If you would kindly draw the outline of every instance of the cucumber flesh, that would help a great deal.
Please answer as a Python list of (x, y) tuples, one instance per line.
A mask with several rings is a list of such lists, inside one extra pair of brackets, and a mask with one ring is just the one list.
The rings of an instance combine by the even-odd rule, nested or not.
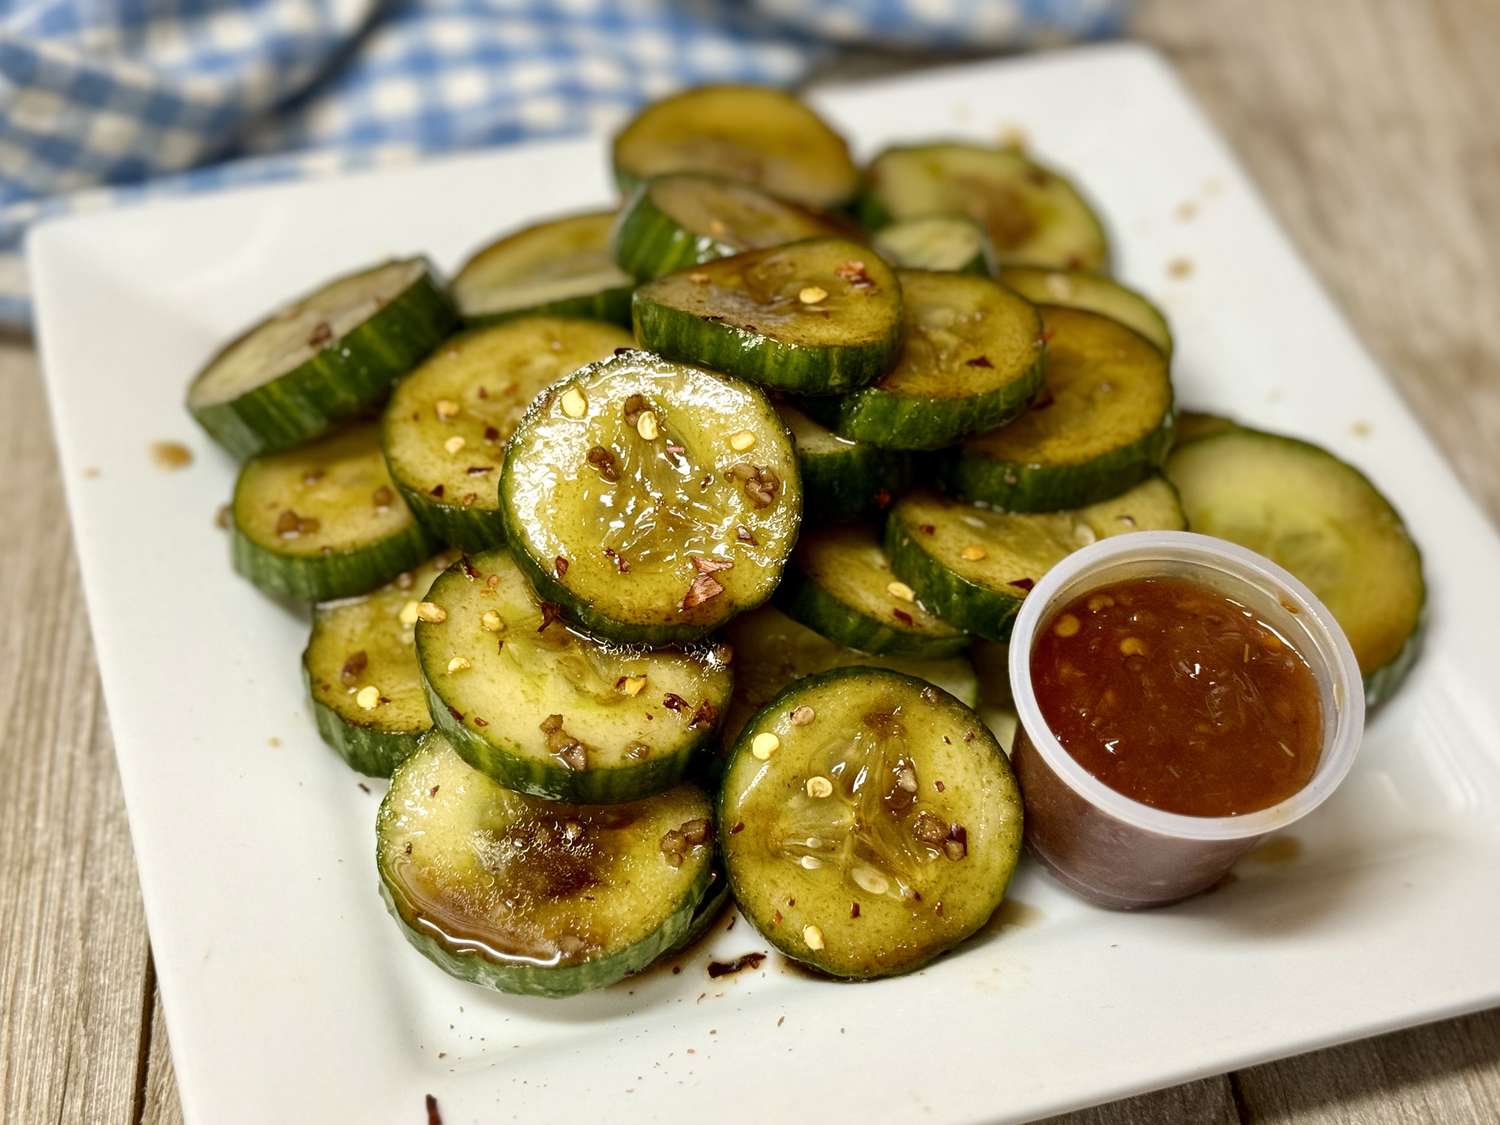
[(752, 184), (782, 197), (815, 207), (834, 208), (849, 201), (860, 179), (845, 142), (815, 112), (790, 94), (764, 87), (744, 85), (712, 85), (691, 89), (648, 105), (615, 136), (612, 153), (615, 176), (623, 191), (646, 179), (668, 173), (693, 171), (715, 174)]
[(948, 446), (968, 435), (1002, 425), (1023, 413), (1043, 383), (1042, 321), (1033, 305), (986, 278), (919, 270), (901, 270), (903, 342), (896, 366), (875, 381), (836, 400), (808, 400), (805, 408), (843, 437), (882, 446), (907, 449), (935, 449)]
[(995, 253), (988, 234), (983, 227), (972, 219), (951, 215), (933, 215), (894, 222), (876, 232), (871, 245), (890, 264), (901, 268), (968, 273), (989, 277), (995, 270)]
[(506, 992), (558, 998), (610, 985), (676, 946), (687, 933), (712, 877), (711, 805), (703, 791), (687, 784), (638, 802), (594, 807), (539, 800), (509, 790), (470, 768), (436, 732), (397, 770), (377, 817), (377, 865), (386, 902), (408, 941), (452, 976)]
[(417, 659), (434, 722), (467, 763), (512, 789), (542, 797), (596, 803), (633, 800), (669, 788), (683, 776), (697, 747), (712, 741), (729, 703), (732, 681), (727, 661), (708, 648), (693, 652), (614, 649), (571, 630), (534, 594), (508, 553), (495, 551), (460, 561), (440, 577), (415, 611)]
[(1201, 411), (1183, 410), (1178, 412), (1175, 427), (1175, 436), (1173, 451), (1190, 442), (1239, 428), (1238, 423), (1226, 416)]
[(876, 229), (894, 221), (941, 214), (965, 215), (985, 227), (1002, 264), (1022, 263), (1072, 269), (1107, 269), (1109, 250), (1102, 223), (1080, 192), (1064, 177), (1016, 150), (963, 143), (937, 143), (886, 149), (869, 166), (859, 212), (866, 225)]
[(771, 596), (800, 526), (801, 492), (795, 452), (783, 423), (758, 389), (732, 378), (635, 350), (585, 367), (555, 384), (536, 401), (511, 438), (500, 490), (509, 543), (539, 594), (590, 633), (626, 643), (661, 644), (691, 641)]
[(736, 673), (734, 696), (723, 729), (724, 746), (731, 747), (747, 720), (796, 679), (842, 667), (865, 666), (886, 668), (933, 683), (971, 707), (977, 705), (980, 693), (974, 666), (963, 655), (932, 660), (872, 655), (847, 648), (807, 628), (770, 605), (732, 620), (725, 634), (733, 649)]
[(895, 575), (912, 587), (924, 603), (957, 628), (994, 641), (1007, 641), (1025, 593), (1054, 565), (1075, 550), (1104, 537), (1140, 530), (1184, 530), (1187, 525), (1175, 490), (1161, 477), (1154, 477), (1117, 497), (1078, 509), (1051, 513), (1002, 513), (931, 493), (909, 493), (894, 504), (886, 525), (885, 548)]
[(859, 387), (886, 371), (894, 362), (901, 335), (901, 290), (895, 274), (868, 248), (842, 238), (819, 238), (723, 258), (646, 283), (636, 290), (633, 303), (634, 328), (641, 345), (665, 356), (727, 372), (775, 388), (806, 395), (835, 394)]
[(437, 539), (468, 551), (484, 550), (503, 542), (497, 491), (506, 440), (537, 393), (560, 376), (633, 343), (629, 335), (616, 325), (574, 318), (524, 316), (454, 337), (397, 386), (382, 419), (382, 443), (392, 478), (419, 522)]
[(1041, 311), (1048, 336), (1045, 385), (1029, 410), (1010, 424), (971, 438), (946, 459), (946, 485), (959, 496), (1010, 511), (1047, 511), (1078, 507), (1117, 495), (1154, 472), (1165, 458), (1173, 437), (1174, 418), (1172, 389), (1165, 356), (1146, 339), (1113, 319), (1089, 311), (1046, 305)]
[(1271, 558), (1305, 582), (1329, 608), (1348, 637), (1364, 675), (1367, 699), (1372, 705), (1391, 695), (1414, 660), (1427, 597), (1419, 551), (1393, 506), (1360, 471), (1313, 444), (1274, 434), (1236, 427), (1192, 441), (1174, 452), (1166, 467), (1194, 530), (1230, 540)]
[(861, 519), (881, 513), (888, 507), (894, 494), (909, 485), (913, 466), (911, 455), (905, 451), (888, 449), (840, 437), (788, 404), (778, 402), (776, 409), (791, 433), (797, 453), (804, 495), (804, 522), (810, 525)]
[(615, 265), (609, 244), (616, 213), (610, 210), (569, 216), (532, 225), (507, 235), (476, 251), (455, 276), (451, 289), (463, 318), (472, 324), (489, 323), (525, 314), (585, 317), (629, 325), (629, 302), (635, 279)]
[(1027, 266), (1010, 266), (1000, 269), (997, 281), (1037, 304), (1066, 306), (1096, 312), (1116, 320), (1139, 333), (1155, 345), (1170, 359), (1173, 351), (1173, 340), (1166, 317), (1151, 301), (1140, 293), (1106, 276), (1081, 270), (1051, 269)]
[(803, 532), (787, 574), (776, 595), (776, 605), (794, 619), (842, 645), (870, 653), (919, 658), (937, 658), (956, 655), (967, 649), (968, 637), (933, 614), (916, 599), (912, 589), (895, 578), (875, 530), (862, 524)]
[(782, 200), (748, 184), (700, 173), (681, 173), (657, 177), (641, 185), (625, 207), (611, 237), (616, 263), (639, 278), (650, 279), (685, 267), (750, 250), (774, 246), (816, 236), (840, 233), (834, 224), (802, 206)]
[(442, 340), (456, 319), (453, 307), (424, 258), (390, 261), (334, 280), (264, 319), (221, 350), (192, 381), (187, 398), (188, 410), (216, 441), (238, 457), (288, 448), (330, 431), (335, 425), (383, 401), (392, 383)]
[(389, 777), (395, 768), (415, 751), (417, 744), (432, 725), (415, 654), (413, 624), (403, 619), (403, 609), (424, 595), (432, 582), (453, 560), (441, 554), (365, 597), (322, 603), (314, 608), (311, 635), (303, 655), (303, 667), (320, 735), (356, 770), (369, 776)]
[(233, 563), (238, 572), (269, 593), (319, 601), (365, 594), (418, 566), (432, 554), (433, 545), (394, 486), (381, 453), (377, 426), (364, 423), (294, 450), (262, 455), (246, 463), (239, 474), (231, 509)]
[(726, 869), (736, 900), (749, 921), (784, 954), (838, 977), (862, 979), (911, 971), (978, 930), (1000, 903), (1019, 856), (1022, 822), (1021, 798), (1005, 754), (971, 708), (927, 683), (878, 668), (848, 668), (796, 681), (749, 721), (735, 744), (720, 794), (717, 817)]

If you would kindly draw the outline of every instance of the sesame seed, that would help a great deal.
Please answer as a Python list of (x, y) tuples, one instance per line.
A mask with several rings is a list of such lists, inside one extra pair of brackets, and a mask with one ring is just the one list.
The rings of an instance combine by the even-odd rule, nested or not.
[(440, 399), (434, 405), (435, 413), (440, 420), (447, 421), (457, 416), (460, 412), (461, 408), (458, 403), (445, 399)]
[(571, 418), (578, 419), (584, 417), (588, 408), (588, 401), (585, 395), (576, 387), (571, 387), (561, 396), (561, 406), (564, 414)]
[(466, 445), (466, 441), (464, 437), (455, 434), (444, 442), (444, 448), (447, 453), (451, 455), (455, 455), (461, 451)]
[(780, 739), (773, 732), (762, 732), (755, 735), (752, 740), (751, 747), (752, 756), (758, 760), (765, 761), (780, 747)]
[(808, 796), (817, 799), (827, 798), (832, 795), (833, 789), (831, 781), (827, 778), (820, 775), (816, 775), (808, 778), (805, 784), (805, 789)]
[(968, 545), (963, 548), (960, 553), (962, 558), (969, 561), (978, 561), (987, 557), (987, 553), (985, 549), (977, 545)]
[(804, 304), (816, 304), (825, 300), (828, 296), (828, 292), (820, 286), (808, 286), (801, 289), (798, 294), (799, 301)]
[(503, 630), (505, 626), (504, 620), (496, 610), (487, 610), (481, 616), (480, 622), (483, 629), (488, 632), (497, 633)]
[(364, 710), (372, 710), (377, 706), (380, 696), (379, 689), (371, 684), (361, 689), (356, 695), (355, 699), (358, 706)]
[(422, 601), (417, 608), (417, 617), (422, 621), (430, 623), (441, 623), (447, 619), (447, 612), (443, 607), (428, 601)]
[(822, 950), (825, 945), (822, 931), (817, 926), (809, 924), (803, 927), (802, 934), (803, 939), (808, 948), (815, 951)]
[(637, 417), (636, 428), (638, 433), (641, 438), (648, 441), (654, 441), (659, 435), (659, 429), (655, 413), (649, 410), (645, 410)]
[(454, 656), (447, 664), (447, 673), (452, 674), (470, 669), (472, 665), (471, 661), (467, 658), (462, 656)]
[(756, 436), (748, 430), (742, 430), (731, 435), (729, 439), (729, 446), (736, 452), (747, 452), (756, 445)]
[(405, 603), (398, 616), (401, 624), (409, 627), (415, 625), (419, 616), (419, 603), (413, 600)]
[(886, 592), (893, 597), (910, 602), (915, 601), (915, 591), (908, 585), (899, 581), (892, 581), (886, 585)]

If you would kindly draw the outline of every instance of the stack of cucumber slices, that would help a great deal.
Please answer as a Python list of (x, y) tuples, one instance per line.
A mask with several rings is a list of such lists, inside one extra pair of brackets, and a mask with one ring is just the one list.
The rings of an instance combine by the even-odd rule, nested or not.
[(1066, 177), (1018, 150), (952, 142), (900, 145), (857, 169), (843, 140), (806, 105), (776, 90), (715, 85), (647, 107), (614, 141), (619, 208), (555, 218), (490, 241), (446, 284), (423, 258), (387, 261), (338, 278), (271, 315), (225, 347), (190, 384), (188, 410), (241, 465), (230, 511), (233, 567), (267, 593), (314, 604), (303, 669), (319, 733), (357, 772), (392, 778), (376, 822), (378, 880), (392, 915), (414, 947), (451, 974), (507, 992), (558, 997), (608, 985), (693, 941), (731, 896), (745, 916), (784, 955), (837, 978), (869, 978), (913, 970), (974, 934), (1000, 904), (1020, 853), (1022, 806), (1004, 747), (1004, 646), (1026, 593), (1060, 559), (1103, 536), (1191, 527), (1265, 552), (1305, 579), (1338, 615), (1358, 654), (1372, 701), (1391, 693), (1415, 656), (1425, 597), (1419, 554), (1393, 508), (1358, 470), (1313, 445), (1174, 408), (1169, 325), (1148, 299), (1110, 277), (1104, 224)]

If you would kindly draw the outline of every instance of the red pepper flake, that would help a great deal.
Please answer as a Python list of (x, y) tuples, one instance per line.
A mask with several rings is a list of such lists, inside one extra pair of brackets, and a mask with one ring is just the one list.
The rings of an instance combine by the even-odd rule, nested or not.
[(1040, 342), (1044, 345), (1048, 344), (1053, 338), (1056, 331), (1048, 329), (1043, 331), (1040, 335)]
[(490, 724), (483, 718), (475, 715), (473, 722), (476, 727), (486, 727)]
[(718, 714), (716, 706), (708, 700), (704, 699), (698, 706), (693, 714), (688, 727), (693, 728), (705, 725), (710, 726), (717, 720)]
[(465, 717), (463, 713), (450, 705), (446, 707), (450, 715), (456, 722), (461, 723), (463, 722)]
[(562, 607), (554, 603), (544, 601), (540, 603), (542, 622), (536, 632), (543, 632), (551, 625), (563, 617)]
[(476, 394), (479, 399), (484, 400), (489, 398), (489, 392), (485, 386), (481, 385), (476, 388)]
[(851, 903), (850, 919), (858, 919), (860, 916), (861, 908), (858, 902)]
[(872, 293), (876, 288), (874, 280), (868, 274), (865, 261), (860, 260), (852, 260), (841, 264), (834, 269), (835, 274), (856, 290)]
[(438, 793), (440, 789), (440, 785), (433, 785), (429, 790), (429, 797), (435, 797)]
[(497, 427), (491, 425), (487, 425), (484, 430), (484, 440), (488, 443), (498, 443), (501, 435)]
[(911, 615), (905, 611), (898, 608), (892, 610), (893, 615), (897, 620), (906, 625), (911, 625), (914, 623)]
[(965, 360), (966, 366), (989, 369), (993, 368), (993, 363), (989, 360), (987, 356), (982, 355)]
[(874, 493), (874, 502), (878, 510), (883, 510), (889, 506), (892, 500), (892, 494), (888, 489), (880, 488)]
[(731, 962), (710, 961), (707, 967), (707, 972), (710, 978), (716, 979), (721, 977), (735, 974), (744, 970), (757, 968), (765, 961), (767, 954), (763, 952), (751, 952), (742, 955)]
[(724, 586), (710, 573), (699, 573), (693, 580), (688, 590), (684, 595), (679, 605), (680, 610), (690, 610), (708, 601), (724, 592)]
[(473, 465), (466, 468), (466, 473), (471, 476), (484, 475), (488, 474), (494, 471), (495, 466), (487, 465)]
[(430, 495), (431, 495), (437, 498), (443, 498), (445, 491), (445, 487), (441, 482), (430, 489)]
[(425, 1103), (427, 1114), (427, 1125), (443, 1125), (443, 1121), (436, 1098), (428, 1093), (425, 1097)]
[(616, 566), (619, 573), (624, 574), (629, 573), (631, 568), (629, 561), (612, 548), (606, 547), (603, 550), (603, 554), (611, 560)]
[(743, 822), (736, 822), (731, 829), (731, 834), (736, 834), (742, 831), (745, 827)]
[(707, 556), (690, 556), (690, 560), (699, 574), (710, 574), (721, 571), (732, 569), (733, 565), (732, 560), (720, 559)]
[(1036, 411), (1046, 410), (1054, 404), (1055, 399), (1050, 390), (1045, 388), (1041, 395), (1034, 401), (1030, 407), (1031, 410)]
[(564, 557), (559, 555), (554, 558), (554, 568), (556, 575), (560, 578), (565, 577), (568, 571), (569, 565), (569, 561)]
[(663, 696), (663, 705), (670, 711), (679, 713), (687, 709), (687, 702), (680, 696), (675, 693), (668, 692)]
[(928, 523), (919, 526), (919, 530), (926, 535), (934, 535), (936, 530), (935, 525)]
[[(934, 781), (934, 787), (939, 794), (945, 790), (945, 783), (939, 779)], [(947, 736), (944, 736), (945, 742), (948, 742)]]
[(736, 537), (738, 541), (753, 545), (758, 545), (758, 541), (748, 527), (744, 525), (738, 525), (736, 529)]
[(477, 570), (469, 559), (465, 556), (460, 559), (460, 566), (465, 576), (470, 580), (477, 580), (481, 577), (481, 573)]
[(1023, 577), (1018, 579), (1010, 581), (1006, 584), (1025, 591), (1029, 591), (1034, 588), (1035, 582), (1031, 578)]
[(312, 330), (307, 339), (308, 347), (321, 347), (331, 339), (333, 334), (330, 323), (321, 320)]

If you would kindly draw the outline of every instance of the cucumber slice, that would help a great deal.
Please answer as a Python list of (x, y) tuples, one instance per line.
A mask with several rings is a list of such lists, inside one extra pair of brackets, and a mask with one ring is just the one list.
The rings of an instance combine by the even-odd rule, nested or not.
[(878, 254), (892, 265), (902, 268), (967, 273), (990, 277), (995, 268), (995, 252), (987, 231), (974, 220), (954, 215), (933, 215), (894, 222), (878, 231), (871, 242)]
[(869, 384), (835, 400), (809, 400), (805, 408), (843, 437), (886, 447), (916, 450), (944, 448), (968, 435), (998, 427), (1022, 414), (1043, 384), (1042, 320), (1033, 305), (984, 277), (903, 269), (897, 272), (902, 291), (904, 339), (895, 368)]
[(381, 453), (377, 425), (364, 423), (295, 450), (262, 455), (247, 462), (240, 471), (231, 505), (233, 566), (243, 576), (268, 593), (318, 601), (362, 595), (421, 565), (433, 552), (434, 545), (394, 487)]
[(641, 279), (654, 278), (678, 269), (749, 250), (770, 247), (817, 236), (841, 234), (841, 228), (811, 211), (744, 183), (701, 173), (678, 173), (658, 177), (641, 184), (623, 210), (612, 237), (615, 262)]
[(193, 379), (187, 394), (187, 409), (211, 437), (237, 458), (288, 448), (324, 434), (340, 422), (382, 402), (394, 382), (448, 335), (456, 319), (455, 310), (425, 258), (391, 261), (335, 279), (264, 319), (224, 347)]
[(398, 385), (382, 418), (382, 441), (391, 476), (418, 521), (437, 539), (468, 551), (484, 550), (503, 542), (497, 490), (506, 440), (535, 395), (558, 377), (633, 343), (629, 335), (615, 325), (573, 318), (525, 317), (474, 330), (450, 341)]
[(994, 641), (1007, 641), (1025, 593), (1060, 559), (1099, 538), (1141, 530), (1183, 530), (1187, 525), (1175, 490), (1161, 477), (1154, 477), (1115, 498), (1070, 511), (1024, 514), (999, 512), (930, 493), (911, 493), (894, 504), (886, 526), (885, 547), (894, 574), (911, 586), (924, 603), (956, 627)]
[(978, 680), (978, 701), (974, 708), (1008, 754), (1012, 753), (1015, 733), (1019, 724), (1009, 680), (1008, 659), (1009, 646), (980, 639), (971, 646), (970, 655)]
[(1239, 425), (1229, 417), (1200, 411), (1183, 410), (1177, 413), (1173, 451), (1190, 442), (1221, 433), (1238, 429)]
[(732, 752), (718, 802), (719, 837), (733, 894), (748, 920), (785, 955), (838, 977), (864, 979), (914, 970), (975, 932), (999, 906), (1019, 856), (1022, 830), (1021, 798), (1006, 756), (973, 710), (930, 684), (886, 670), (848, 667), (793, 683), (746, 725)]
[(746, 721), (796, 679), (837, 668), (859, 666), (888, 668), (935, 684), (970, 706), (976, 706), (980, 694), (974, 666), (963, 655), (930, 660), (873, 655), (847, 648), (802, 625), (774, 607), (766, 606), (731, 621), (725, 634), (734, 651), (736, 675), (733, 699), (722, 731), (724, 748), (731, 747)]
[(1170, 359), (1173, 351), (1173, 340), (1167, 320), (1157, 306), (1139, 292), (1101, 274), (1080, 270), (1051, 269), (1027, 266), (1006, 266), (999, 271), (997, 279), (1004, 285), (1037, 304), (1066, 306), (1096, 312), (1125, 324), (1153, 343)]
[(643, 284), (633, 296), (635, 333), (642, 346), (669, 357), (725, 371), (768, 386), (806, 395), (837, 394), (860, 387), (887, 370), (895, 359), (901, 332), (901, 289), (894, 273), (868, 248), (844, 239), (824, 237), (723, 258)]
[(1012, 511), (1034, 512), (1079, 507), (1116, 495), (1152, 474), (1165, 458), (1173, 439), (1174, 419), (1172, 390), (1165, 355), (1142, 336), (1100, 313), (1046, 305), (1041, 311), (1048, 338), (1045, 386), (1029, 411), (1007, 426), (971, 438), (948, 457), (944, 469), (947, 487), (962, 497)]
[(1166, 466), (1169, 478), (1181, 493), (1184, 509), (1194, 530), (1231, 540), (1269, 557), (1303, 580), (1326, 604), (1347, 635), (1364, 674), (1367, 699), (1372, 705), (1389, 696), (1415, 660), (1426, 597), (1420, 554), (1394, 507), (1360, 471), (1315, 445), (1288, 437), (1237, 427), (1195, 440), (1175, 451)]
[(712, 740), (729, 702), (732, 684), (728, 663), (709, 649), (691, 653), (672, 650), (634, 651), (611, 648), (566, 628), (554, 608), (540, 602), (507, 552), (495, 551), (461, 561), (436, 580), (423, 603), (415, 609), (417, 660), (434, 723), (468, 764), (509, 788), (541, 797), (592, 803), (628, 801), (667, 789), (683, 776), (696, 748)]
[(583, 806), (539, 800), (509, 790), (469, 767), (436, 731), (396, 772), (377, 817), (377, 865), (384, 899), (408, 941), (450, 975), (504, 992), (557, 998), (607, 986), (644, 967), (685, 937), (707, 890), (712, 872), (711, 805), (705, 793), (687, 784), (630, 805)]
[(860, 177), (843, 139), (807, 106), (790, 94), (766, 87), (743, 85), (712, 85), (691, 89), (646, 106), (616, 135), (612, 148), (613, 172), (622, 191), (628, 191), (644, 179), (668, 173), (692, 171), (711, 173), (753, 184), (782, 197), (820, 208), (835, 208), (847, 202), (855, 192)]
[(969, 637), (941, 620), (917, 601), (911, 588), (894, 578), (875, 529), (861, 524), (803, 532), (786, 575), (776, 594), (776, 605), (794, 619), (842, 645), (870, 653), (931, 659), (955, 655), (967, 649)]
[(539, 594), (588, 632), (626, 643), (665, 644), (692, 641), (771, 596), (801, 523), (801, 490), (795, 452), (783, 423), (757, 388), (726, 376), (633, 350), (583, 368), (555, 384), (536, 400), (511, 437), (501, 485), (501, 502), (511, 548)]
[(507, 235), (478, 250), (468, 259), (452, 282), (451, 289), (463, 318), (471, 324), (491, 323), (520, 315), (549, 315), (599, 319), (628, 326), (634, 278), (616, 267), (610, 249), (610, 235), (616, 216), (611, 210), (569, 216), (529, 226)]
[(804, 521), (809, 523), (838, 522), (875, 516), (888, 507), (894, 493), (910, 484), (913, 463), (909, 454), (839, 437), (791, 406), (780, 402), (775, 408), (792, 435), (796, 449), (804, 494)]
[(311, 635), (303, 654), (303, 668), (319, 733), (354, 769), (368, 776), (389, 777), (397, 766), (414, 752), (420, 739), (432, 726), (415, 654), (412, 623), (403, 619), (403, 610), (424, 595), (434, 579), (453, 562), (449, 555), (439, 555), (367, 596), (320, 604), (314, 608)]
[(880, 228), (894, 221), (938, 214), (966, 215), (985, 227), (1002, 264), (1023, 263), (1072, 269), (1107, 269), (1109, 255), (1107, 239), (1100, 219), (1074, 185), (1065, 178), (1014, 149), (955, 142), (892, 147), (879, 154), (869, 166), (858, 212), (867, 227)]

